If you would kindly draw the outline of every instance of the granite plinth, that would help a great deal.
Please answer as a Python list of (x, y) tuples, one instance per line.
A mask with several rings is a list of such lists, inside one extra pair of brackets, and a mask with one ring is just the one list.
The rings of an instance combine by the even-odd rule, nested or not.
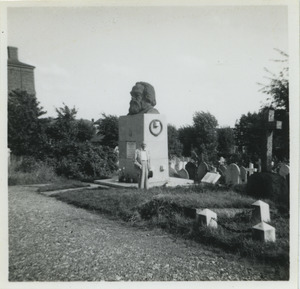
[(151, 169), (153, 172), (153, 177), (149, 179), (149, 184), (163, 185), (169, 180), (168, 155), (168, 146), (167, 127), (167, 123), (164, 115), (158, 114), (138, 114), (134, 115), (121, 116), (119, 119), (119, 166), (127, 178), (132, 179), (137, 182), (138, 171), (134, 165), (134, 154), (136, 149), (140, 147), (142, 142), (145, 142), (147, 146), (146, 148), (150, 155), (151, 165)]

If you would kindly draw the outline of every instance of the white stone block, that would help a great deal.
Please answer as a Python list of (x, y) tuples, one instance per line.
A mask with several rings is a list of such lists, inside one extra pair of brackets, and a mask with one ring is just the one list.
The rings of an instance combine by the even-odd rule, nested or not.
[(208, 227), (217, 228), (217, 214), (214, 212), (208, 209), (203, 209), (205, 210), (200, 209), (196, 209), (196, 220), (199, 225)]
[(262, 222), (252, 227), (252, 235), (253, 239), (262, 241), (263, 242), (275, 242), (276, 240), (275, 232), (275, 228), (263, 222)]
[(262, 201), (259, 200), (254, 203), (251, 205), (255, 208), (254, 209), (252, 212), (252, 220), (256, 222), (270, 222), (270, 214), (269, 205), (266, 203)]
[(201, 183), (203, 183), (216, 184), (219, 179), (220, 179), (221, 175), (218, 173), (217, 173), (207, 172), (209, 173), (205, 173), (207, 174), (202, 178)]

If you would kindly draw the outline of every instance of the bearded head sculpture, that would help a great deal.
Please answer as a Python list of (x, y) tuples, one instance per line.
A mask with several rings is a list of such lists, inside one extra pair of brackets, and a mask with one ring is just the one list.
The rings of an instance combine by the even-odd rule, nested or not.
[(128, 115), (140, 114), (145, 113), (152, 113), (156, 114), (160, 113), (153, 107), (156, 105), (155, 92), (154, 87), (148, 83), (144, 82), (137, 82), (130, 93), (132, 97), (130, 103), (129, 111)]

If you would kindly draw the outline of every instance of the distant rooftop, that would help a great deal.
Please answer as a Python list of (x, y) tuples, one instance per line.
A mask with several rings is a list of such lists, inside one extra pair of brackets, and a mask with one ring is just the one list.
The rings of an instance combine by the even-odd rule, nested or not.
[(18, 58), (18, 48), (14, 47), (8, 46), (8, 65), (10, 66), (21, 67), (34, 69), (35, 67), (31, 65), (20, 62)]

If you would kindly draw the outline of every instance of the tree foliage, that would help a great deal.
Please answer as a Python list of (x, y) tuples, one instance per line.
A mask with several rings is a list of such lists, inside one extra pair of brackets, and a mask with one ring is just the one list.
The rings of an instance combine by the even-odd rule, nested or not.
[(178, 132), (179, 134), (179, 139), (183, 146), (183, 155), (191, 157), (192, 151), (200, 157), (203, 156), (204, 159), (212, 161), (216, 159), (217, 151), (217, 133), (216, 129), (218, 125), (216, 118), (208, 112), (195, 112), (193, 118), (193, 125), (179, 128)]
[(40, 118), (45, 113), (34, 95), (30, 95), (25, 91), (16, 90), (9, 93), (8, 98), (8, 145), (14, 155), (33, 155), (39, 151), (42, 144), (43, 137), (42, 134), (43, 130), (42, 125)]
[(100, 178), (108, 178), (117, 168), (116, 161), (117, 163), (117, 157), (112, 148), (101, 146), (94, 146), (89, 142), (84, 143), (78, 143), (73, 151), (68, 154), (63, 156), (57, 160), (56, 170), (59, 175), (63, 175), (69, 178), (73, 178), (83, 180), (95, 179)]
[(208, 112), (196, 112), (193, 117), (196, 141), (195, 145), (196, 151), (199, 155), (204, 154), (207, 158), (212, 160), (216, 158), (217, 150), (216, 152), (217, 146), (217, 133), (216, 129), (218, 125), (217, 119), (213, 115)]
[(233, 146), (235, 145), (235, 138), (234, 131), (232, 128), (228, 127), (217, 128), (217, 130), (218, 144), (217, 149), (219, 156), (222, 156), (226, 158), (232, 153)]
[(192, 126), (185, 126), (178, 129), (178, 137), (183, 147), (182, 150), (182, 155), (186, 157), (187, 157), (191, 156), (191, 152), (193, 147), (195, 147), (196, 143), (195, 128)]
[(61, 107), (56, 109), (57, 114), (57, 118), (38, 118), (44, 114), (35, 97), (23, 92), (15, 91), (9, 95), (8, 108), (8, 138), (10, 147), (15, 155), (31, 156), (37, 163), (41, 160), (53, 166), (59, 175), (63, 175), (69, 178), (86, 179), (104, 178), (110, 176), (117, 168), (116, 164), (117, 162), (116, 155), (110, 147), (94, 145), (90, 141), (95, 133), (95, 128), (91, 121), (80, 119), (76, 119), (77, 113), (77, 108), (70, 108), (65, 104)]
[[(267, 96), (267, 101), (269, 102), (263, 105), (258, 113), (249, 113), (246, 115), (242, 115), (240, 119), (236, 124), (235, 129), (236, 141), (241, 152), (244, 146), (247, 152), (247, 155), (252, 161), (261, 157), (265, 149), (266, 127), (266, 121), (264, 118), (264, 111), (269, 108), (273, 108), (275, 111), (275, 121), (282, 121), (282, 130), (276, 129), (273, 134), (273, 160), (289, 160), (289, 90), (288, 67), (284, 67), (281, 72), (277, 75), (264, 68), (268, 75), (269, 84), (259, 84), (262, 88), (259, 90), (268, 95)], [(279, 60), (275, 60), (285, 63), (288, 63), (288, 55), (282, 51), (278, 50), (283, 59)]]
[(241, 153), (247, 153), (247, 161), (254, 161), (261, 157), (262, 150), (264, 143), (265, 136), (264, 125), (264, 121), (262, 113), (252, 113), (248, 112), (248, 114), (243, 114), (237, 122), (235, 126), (235, 135), (236, 143)]
[(107, 146), (111, 148), (115, 148), (118, 144), (118, 135), (119, 131), (118, 127), (119, 127), (118, 121), (118, 117), (114, 115), (107, 115), (104, 113), (102, 113), (102, 118), (97, 121), (99, 125), (99, 129), (98, 134), (103, 136), (103, 138), (101, 142), (102, 145)]
[(289, 77), (288, 56), (286, 53), (278, 49), (274, 49), (278, 51), (281, 56), (281, 59), (274, 60), (274, 61), (283, 63), (285, 65), (281, 71), (277, 74), (272, 73), (267, 69), (265, 69), (269, 75), (269, 84), (259, 84), (262, 86), (261, 91), (267, 95), (267, 100), (271, 103), (263, 105), (262, 110), (266, 107), (271, 107), (275, 109), (275, 119), (282, 122), (282, 130), (275, 130), (274, 132), (273, 153), (274, 157), (280, 160), (289, 161), (289, 140), (290, 136), (289, 131)]
[(75, 107), (71, 109), (66, 105), (64, 103), (64, 107), (56, 108), (57, 116), (56, 120), (54, 124), (54, 130), (52, 136), (57, 139), (61, 139), (67, 142), (77, 141), (76, 140), (78, 131), (76, 119), (77, 111)]
[(278, 51), (283, 58), (275, 60), (273, 61), (279, 62), (286, 63), (286, 66), (280, 71), (278, 75), (275, 74), (265, 68), (265, 70), (269, 76), (265, 78), (269, 79), (269, 84), (264, 84), (258, 83), (261, 87), (260, 91), (268, 95), (267, 99), (270, 103), (270, 105), (263, 105), (266, 106), (270, 106), (278, 110), (283, 110), (289, 113), (289, 76), (288, 59), (288, 55), (279, 49), (274, 49)]
[(183, 146), (180, 141), (179, 138), (179, 133), (175, 126), (170, 124), (168, 124), (168, 151), (169, 157), (170, 159), (173, 155), (174, 156), (180, 157), (182, 153)]

